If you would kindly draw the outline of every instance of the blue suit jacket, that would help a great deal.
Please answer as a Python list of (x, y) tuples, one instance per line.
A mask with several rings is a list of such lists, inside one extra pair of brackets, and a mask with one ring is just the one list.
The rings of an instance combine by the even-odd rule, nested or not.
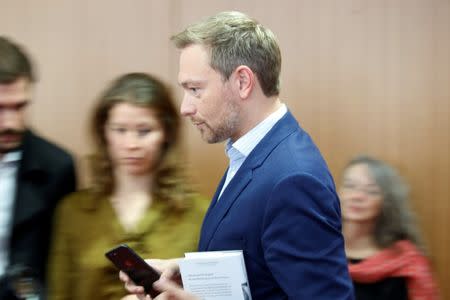
[(328, 299), (332, 300), (353, 299), (352, 283), (348, 273), (347, 263), (344, 251), (344, 242), (341, 233), (340, 208), (332, 177), (319, 151), (307, 133), (301, 129), (289, 111), (269, 132), (248, 156), (217, 202), (217, 198), (224, 182), (225, 176), (221, 181), (202, 225), (199, 251), (232, 250), (243, 249), (253, 299), (298, 299), (313, 300)]

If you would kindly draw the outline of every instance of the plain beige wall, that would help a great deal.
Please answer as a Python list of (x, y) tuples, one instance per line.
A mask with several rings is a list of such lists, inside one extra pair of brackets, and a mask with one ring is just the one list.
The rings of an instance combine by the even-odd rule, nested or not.
[[(41, 76), (30, 116), (34, 127), (41, 133), (65, 146), (77, 155), (80, 161), (89, 151), (86, 126), (94, 99), (109, 80), (123, 72), (144, 71), (158, 75), (172, 86), (180, 100), (181, 92), (176, 83), (177, 54), (167, 38), (189, 23), (222, 10), (241, 10), (256, 18), (273, 30), (278, 37), (283, 55), (282, 84), (282, 98), (319, 145), (337, 180), (346, 161), (357, 153), (368, 153), (388, 161), (398, 168), (410, 184), (415, 208), (427, 240), (444, 295), (443, 299), (450, 299), (450, 287), (446, 284), (450, 277), (450, 222), (448, 216), (450, 209), (450, 153), (449, 149), (450, 123), (450, 2), (446, 0), (295, 0), (284, 1), (180, 0), (129, 0), (71, 0), (0, 0), (0, 34), (9, 36), (25, 45), (36, 61)], [(223, 145), (205, 146), (194, 127), (185, 124), (186, 157), (200, 190), (210, 197), (226, 167)]]

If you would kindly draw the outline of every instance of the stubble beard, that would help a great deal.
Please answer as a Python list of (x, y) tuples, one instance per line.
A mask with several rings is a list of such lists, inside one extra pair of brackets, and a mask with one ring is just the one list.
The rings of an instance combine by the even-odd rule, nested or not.
[(210, 144), (219, 143), (224, 141), (228, 139), (233, 135), (236, 130), (238, 126), (239, 120), (239, 107), (233, 102), (228, 100), (227, 103), (228, 103), (227, 107), (228, 113), (224, 116), (222, 116), (222, 120), (218, 124), (217, 128), (213, 129), (209, 124), (206, 124), (208, 132), (203, 131), (202, 136), (205, 141)]
[(5, 135), (15, 135), (16, 137), (16, 141), (7, 143), (7, 142), (3, 144), (0, 137), (0, 141), (0, 154), (6, 154), (6, 153), (15, 151), (19, 149), (21, 145), (24, 133), (24, 130), (10, 129), (7, 129), (0, 131), (0, 136)]

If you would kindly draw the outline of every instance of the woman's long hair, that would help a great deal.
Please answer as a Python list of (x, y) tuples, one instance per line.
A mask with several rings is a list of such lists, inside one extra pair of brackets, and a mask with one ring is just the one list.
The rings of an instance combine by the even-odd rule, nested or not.
[(385, 248), (390, 246), (400, 240), (409, 240), (425, 253), (425, 249), (424, 244), (420, 235), (414, 214), (409, 206), (409, 188), (397, 171), (385, 162), (373, 158), (365, 155), (361, 155), (352, 159), (346, 166), (345, 170), (353, 166), (362, 164), (367, 166), (370, 173), (376, 183), (382, 192), (383, 201), (380, 215), (375, 226), (375, 240), (380, 247)]
[(187, 206), (185, 200), (192, 192), (188, 187), (183, 170), (176, 156), (180, 125), (180, 118), (169, 90), (160, 80), (148, 74), (142, 73), (130, 73), (119, 77), (110, 84), (100, 97), (94, 110), (91, 122), (91, 132), (96, 150), (94, 155), (92, 155), (90, 165), (92, 174), (93, 192), (103, 196), (111, 195), (115, 188), (115, 182), (112, 162), (109, 156), (107, 141), (105, 135), (105, 125), (108, 120), (111, 109), (119, 103), (128, 103), (142, 107), (151, 109), (156, 112), (159, 121), (163, 127), (165, 140), (159, 161), (155, 167), (153, 176), (152, 191), (155, 201), (165, 201), (171, 208), (182, 209)]

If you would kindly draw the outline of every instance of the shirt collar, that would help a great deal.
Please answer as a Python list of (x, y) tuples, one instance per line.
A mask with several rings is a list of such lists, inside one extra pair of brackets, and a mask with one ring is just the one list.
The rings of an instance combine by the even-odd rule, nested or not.
[(22, 151), (12, 151), (14, 152), (9, 152), (4, 155), (2, 159), (0, 159), (0, 163), (15, 163), (20, 161), (22, 157)]
[(247, 133), (236, 141), (233, 144), (229, 138), (226, 144), (226, 151), (228, 156), (231, 147), (236, 150), (244, 156), (247, 157), (250, 153), (256, 146), (264, 137), (270, 130), (287, 112), (287, 108), (285, 104), (282, 104), (280, 108), (279, 108)]

